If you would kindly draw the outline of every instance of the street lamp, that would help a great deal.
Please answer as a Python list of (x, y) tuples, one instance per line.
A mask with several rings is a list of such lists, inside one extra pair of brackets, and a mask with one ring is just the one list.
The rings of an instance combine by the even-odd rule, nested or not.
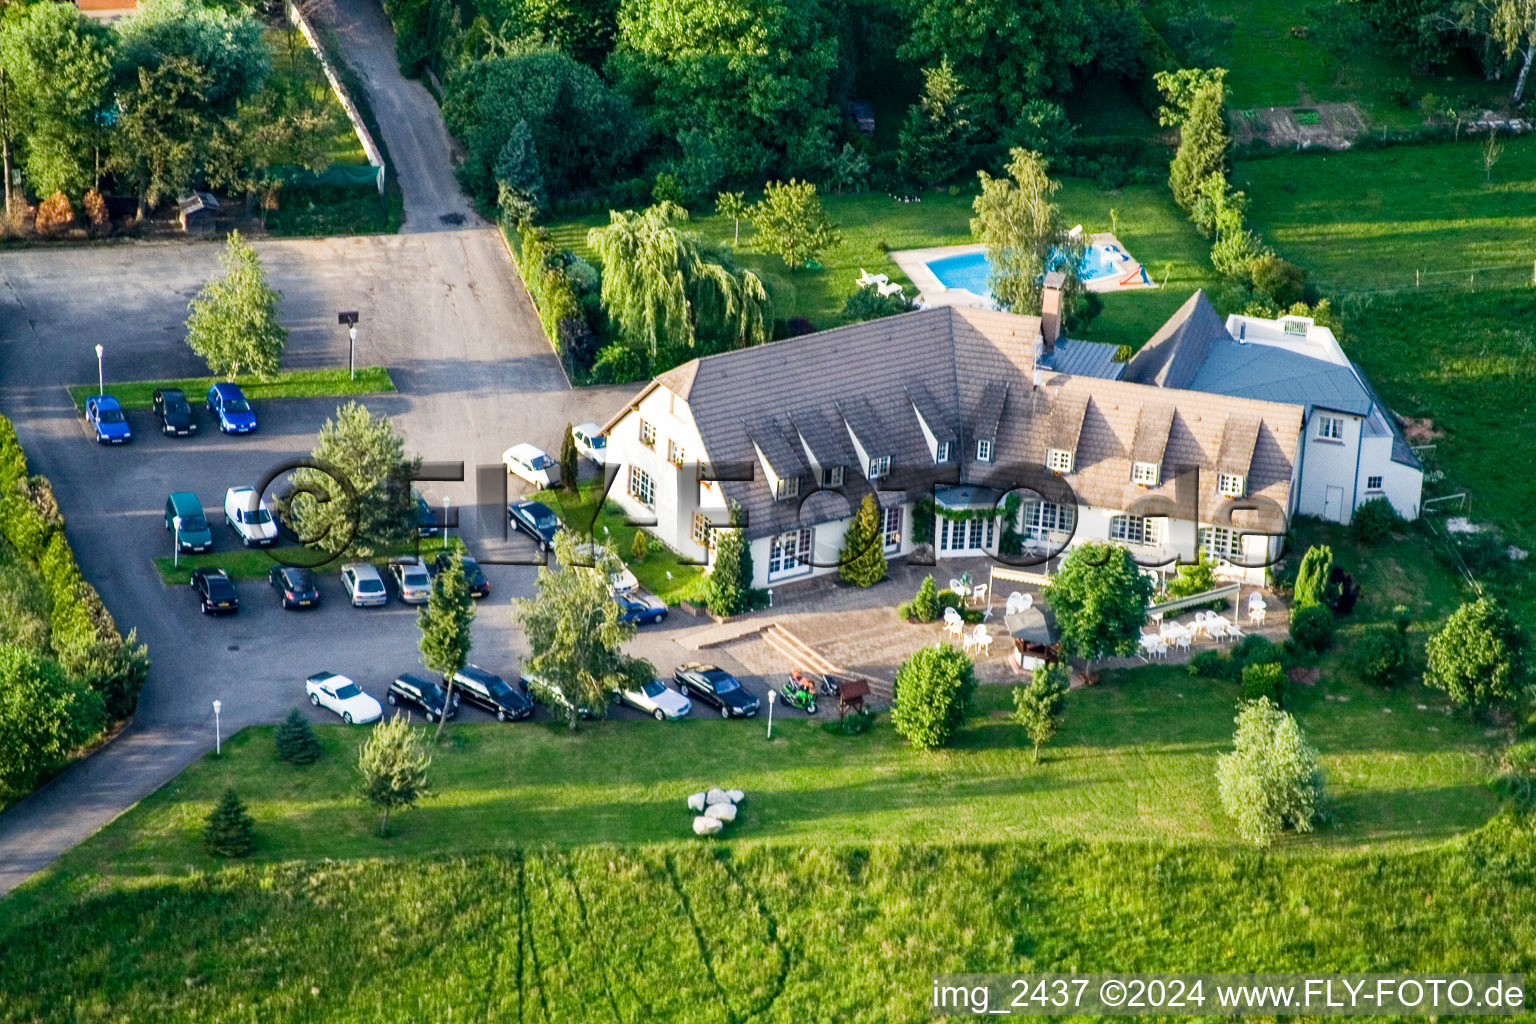
[(359, 318), (359, 311), (343, 311), (338, 313), (338, 324), (348, 327), (349, 345), (349, 374), (355, 381), (355, 343), (357, 335), (357, 325)]
[(767, 695), (769, 708), (767, 730), (767, 739), (771, 740), (773, 717), (773, 709), (777, 696), (777, 692), (770, 688)]
[(216, 756), (221, 756), (220, 712), (222, 705), (220, 700), (215, 699), (212, 703), (213, 710), (215, 715), (216, 749)]
[(182, 517), (178, 515), (173, 517), (172, 521), (173, 525), (173, 567), (179, 567), (179, 553), (180, 547), (179, 536), (182, 523)]
[(104, 347), (100, 344), (94, 346), (96, 355), (98, 362), (98, 376), (99, 386), (98, 395), (104, 394), (104, 380), (103, 359)]

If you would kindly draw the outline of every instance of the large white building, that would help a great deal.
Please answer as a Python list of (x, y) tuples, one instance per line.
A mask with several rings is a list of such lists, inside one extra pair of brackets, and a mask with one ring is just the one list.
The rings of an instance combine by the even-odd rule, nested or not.
[(607, 423), (609, 467), (617, 476), (610, 495), (672, 549), (703, 561), (731, 503), (744, 512), (758, 587), (834, 571), (852, 512), (869, 492), (879, 501), (886, 553), (901, 557), (925, 540), (938, 558), (985, 555), (1023, 566), (1087, 539), (1123, 543), (1147, 566), (1209, 554), (1228, 576), (1260, 580), (1291, 515), (1311, 514), (1346, 522), (1360, 502), (1383, 495), (1408, 519), (1418, 515), (1421, 470), (1391, 418), (1327, 330), (1299, 318), (1272, 321), (1233, 317), (1226, 325), (1198, 291), (1128, 364), (1113, 361), (1113, 346), (1057, 338), (1057, 320), (950, 306), (916, 312), (691, 361), (657, 377)]

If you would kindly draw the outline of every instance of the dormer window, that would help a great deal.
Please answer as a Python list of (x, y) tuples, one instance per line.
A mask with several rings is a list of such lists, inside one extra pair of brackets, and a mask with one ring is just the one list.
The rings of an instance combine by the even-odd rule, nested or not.
[(867, 477), (870, 481), (886, 478), (890, 474), (891, 456), (882, 456), (869, 460)]
[(987, 463), (991, 461), (993, 449), (993, 442), (989, 439), (978, 439), (976, 446), (976, 461), (980, 463)]
[(843, 486), (844, 476), (844, 468), (841, 466), (823, 467), (821, 473), (821, 486), (825, 488), (837, 488)]
[(1155, 486), (1160, 482), (1160, 463), (1136, 462), (1133, 465), (1132, 479), (1135, 484), (1148, 487)]
[(947, 441), (939, 441), (936, 445), (935, 462), (938, 464), (943, 464), (950, 461), (951, 453), (951, 443)]
[(1218, 490), (1221, 495), (1234, 498), (1243, 496), (1246, 489), (1246, 478), (1241, 475), (1222, 473), (1218, 475)]
[(775, 501), (782, 501), (798, 496), (800, 479), (797, 475), (779, 480), (775, 487)]
[(1060, 449), (1050, 449), (1048, 453), (1047, 466), (1052, 472), (1061, 473), (1068, 473), (1072, 471), (1073, 463), (1073, 451)]

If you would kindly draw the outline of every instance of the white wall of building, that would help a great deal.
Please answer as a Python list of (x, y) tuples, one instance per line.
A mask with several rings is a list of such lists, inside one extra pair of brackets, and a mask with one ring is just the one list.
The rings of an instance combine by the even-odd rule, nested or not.
[[(1348, 524), (1355, 503), (1357, 474), (1361, 463), (1363, 418), (1343, 413), (1315, 408), (1306, 419), (1300, 455), (1299, 493), (1296, 504), (1296, 513)], [(1318, 437), (1322, 417), (1334, 417), (1344, 420), (1342, 440)]]
[[(637, 523), (656, 519), (649, 531), (674, 551), (703, 561), (708, 552), (692, 538), (692, 513), (703, 508), (714, 522), (725, 522), (725, 504), (717, 486), (697, 480), (697, 463), (708, 458), (686, 402), (660, 386), (651, 392), (608, 433), (607, 464), (618, 471), (608, 497), (618, 503)], [(654, 508), (647, 507), (630, 494), (630, 467), (635, 465), (649, 474), (655, 485)], [(668, 461), (670, 442), (682, 446), (684, 463), (680, 468)], [(654, 429), (654, 443), (648, 446), (640, 440), (640, 424), (643, 419)]]

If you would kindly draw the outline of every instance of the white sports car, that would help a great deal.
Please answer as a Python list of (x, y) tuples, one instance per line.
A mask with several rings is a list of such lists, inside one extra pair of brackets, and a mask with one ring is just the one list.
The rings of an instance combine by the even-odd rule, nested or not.
[(378, 720), (382, 714), (382, 708), (378, 701), (364, 692), (361, 687), (348, 677), (323, 671), (306, 679), (305, 687), (311, 703), (316, 706), (323, 706), (337, 714), (348, 724), (367, 724)]
[(691, 700), (677, 691), (668, 687), (660, 680), (651, 680), (638, 688), (615, 691), (620, 700), (639, 710), (650, 714), (658, 721), (678, 720), (689, 715), (692, 707)]

